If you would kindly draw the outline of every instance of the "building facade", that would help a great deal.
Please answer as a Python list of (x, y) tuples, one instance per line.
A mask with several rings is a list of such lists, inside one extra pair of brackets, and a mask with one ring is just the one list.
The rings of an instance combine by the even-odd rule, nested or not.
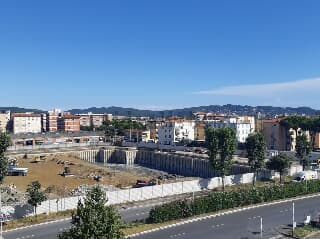
[(113, 118), (112, 114), (94, 114), (90, 112), (86, 114), (78, 114), (78, 115), (80, 118), (80, 126), (91, 127), (98, 127), (102, 126), (104, 121), (111, 121)]
[(242, 117), (234, 117), (226, 118), (222, 120), (210, 122), (208, 123), (208, 127), (219, 128), (233, 128), (236, 132), (236, 137), (238, 142), (241, 143), (245, 143), (248, 136), (255, 131), (255, 129), (254, 118), (248, 118), (244, 116)]
[(0, 132), (6, 132), (8, 130), (8, 126), (10, 119), (10, 111), (2, 111), (4, 112), (0, 112)]
[(13, 132), (14, 134), (25, 133), (40, 133), (41, 131), (41, 116), (40, 114), (24, 113), (17, 113), (12, 115), (13, 128)]
[(58, 130), (60, 131), (71, 132), (75, 132), (80, 131), (80, 116), (73, 115), (69, 114), (67, 114), (58, 118)]
[(195, 135), (194, 131), (195, 127), (195, 122), (190, 120), (173, 120), (171, 121), (167, 121), (162, 124), (158, 129), (158, 143), (168, 145), (174, 145), (182, 141), (194, 141), (194, 137)]

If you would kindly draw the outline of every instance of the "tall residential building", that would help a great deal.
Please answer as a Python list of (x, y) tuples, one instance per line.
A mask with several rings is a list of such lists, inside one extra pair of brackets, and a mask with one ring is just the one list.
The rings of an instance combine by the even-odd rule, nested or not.
[(174, 145), (182, 141), (187, 140), (193, 141), (195, 135), (194, 130), (195, 126), (195, 122), (190, 120), (171, 120), (163, 123), (158, 129), (158, 143), (168, 145)]
[(26, 113), (17, 113), (12, 115), (13, 127), (13, 132), (14, 134), (23, 133), (40, 133), (41, 131), (41, 116), (40, 114)]
[(59, 131), (74, 132), (80, 131), (80, 116), (73, 115), (69, 114), (67, 114), (58, 118), (58, 129)]
[(46, 131), (53, 132), (59, 131), (58, 130), (58, 117), (62, 114), (61, 110), (57, 109), (52, 110), (54, 111), (48, 111), (46, 115)]
[(4, 112), (0, 112), (0, 132), (6, 132), (7, 130), (8, 124), (10, 120), (10, 111), (2, 111)]

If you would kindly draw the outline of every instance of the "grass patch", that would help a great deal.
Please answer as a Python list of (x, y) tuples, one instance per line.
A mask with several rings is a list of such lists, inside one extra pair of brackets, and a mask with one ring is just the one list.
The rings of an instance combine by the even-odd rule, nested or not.
[(306, 225), (306, 226), (296, 228), (294, 232), (295, 239), (296, 238), (301, 239), (305, 238), (310, 235), (317, 233), (317, 232), (320, 233), (320, 228), (314, 227), (310, 225)]
[(70, 217), (72, 213), (75, 210), (65, 210), (67, 211), (56, 212), (58, 213), (43, 214), (39, 214), (41, 215), (27, 217), (13, 220), (5, 223), (3, 228), (5, 229), (3, 230), (8, 230), (37, 224), (61, 219), (68, 217)]

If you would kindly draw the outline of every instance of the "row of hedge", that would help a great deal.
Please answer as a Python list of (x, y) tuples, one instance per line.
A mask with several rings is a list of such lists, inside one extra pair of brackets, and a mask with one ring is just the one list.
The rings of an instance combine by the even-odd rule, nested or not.
[(150, 212), (149, 219), (149, 223), (157, 223), (180, 219), (202, 214), (215, 212), (221, 210), (251, 205), (254, 204), (299, 196), (309, 194), (320, 192), (320, 180), (316, 180), (312, 181), (299, 183), (291, 183), (283, 185), (276, 185), (267, 187), (263, 187), (247, 189), (243, 189), (238, 191), (224, 192), (217, 192), (194, 200), (176, 201), (166, 204), (154, 207)]

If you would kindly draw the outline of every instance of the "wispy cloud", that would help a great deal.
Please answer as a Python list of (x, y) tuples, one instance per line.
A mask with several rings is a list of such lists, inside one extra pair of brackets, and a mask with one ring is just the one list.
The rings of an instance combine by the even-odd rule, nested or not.
[(305, 94), (308, 92), (314, 92), (320, 90), (320, 78), (315, 78), (311, 79), (307, 79), (295, 81), (285, 82), (280, 83), (260, 84), (242, 85), (226, 87), (210, 90), (205, 90), (201, 91), (193, 92), (193, 94), (206, 95), (221, 95), (238, 96), (261, 97), (268, 97), (277, 95), (281, 94), (294, 95), (297, 93), (302, 92)]

